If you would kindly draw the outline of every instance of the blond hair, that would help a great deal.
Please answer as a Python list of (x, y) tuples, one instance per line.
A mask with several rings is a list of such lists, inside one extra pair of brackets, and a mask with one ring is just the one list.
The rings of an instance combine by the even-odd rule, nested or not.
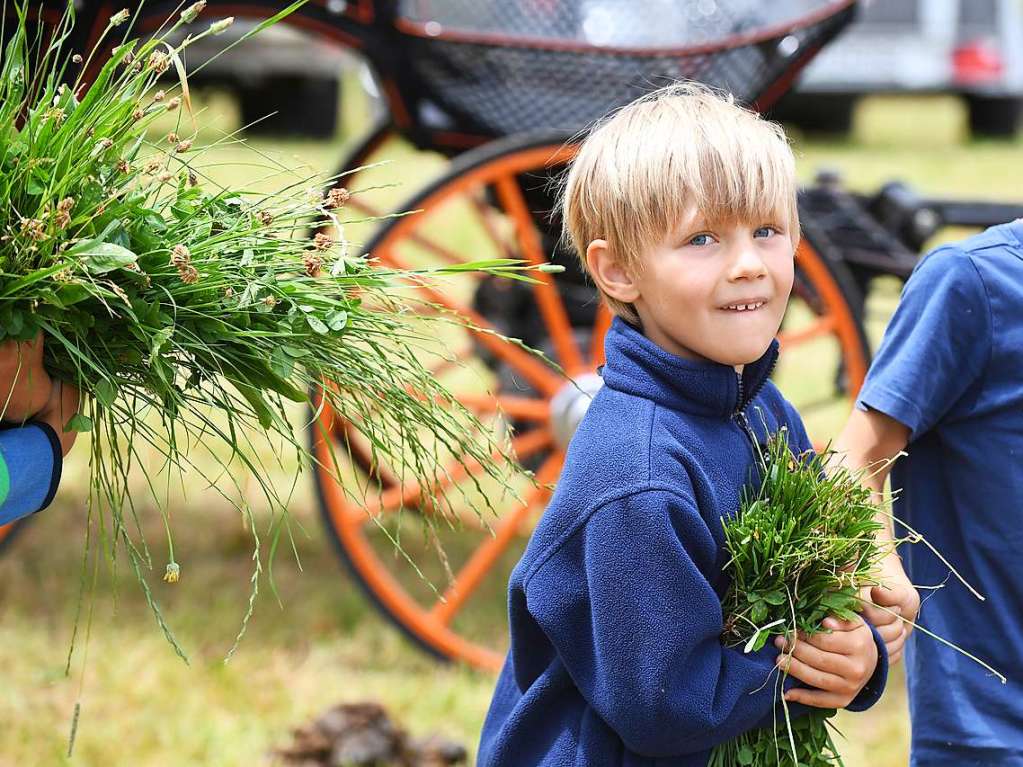
[[(694, 207), (710, 222), (746, 222), (786, 224), (795, 250), (799, 236), (794, 157), (781, 127), (734, 103), (732, 98), (695, 83), (681, 82), (652, 92), (602, 120), (591, 129), (565, 178), (561, 204), (564, 232), (588, 272), (585, 256), (590, 241), (606, 239), (610, 253), (632, 274), (642, 270), (641, 254), (667, 237)], [(612, 312), (638, 325), (635, 307), (603, 295)]]

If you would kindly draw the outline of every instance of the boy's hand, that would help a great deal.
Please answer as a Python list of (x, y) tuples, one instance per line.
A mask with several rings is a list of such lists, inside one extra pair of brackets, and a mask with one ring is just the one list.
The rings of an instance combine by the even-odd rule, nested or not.
[(24, 342), (8, 340), (0, 344), (0, 419), (12, 422), (23, 422), (39, 412), (51, 397), (52, 381), (43, 365), (43, 335), (41, 331), (32, 341)]
[(878, 652), (870, 629), (861, 617), (851, 621), (843, 621), (831, 616), (822, 625), (832, 633), (819, 633), (809, 638), (799, 638), (792, 647), (789, 640), (779, 637), (774, 642), (784, 653), (778, 657), (778, 665), (792, 676), (816, 689), (794, 688), (785, 693), (785, 700), (826, 709), (840, 709), (850, 704), (870, 679), (878, 663)]
[(864, 594), (864, 617), (873, 624), (885, 642), (890, 664), (895, 664), (901, 660), (906, 640), (911, 632), (920, 608), (919, 594), (906, 575), (899, 559), (895, 553), (887, 555), (882, 564), (880, 577), (881, 585), (871, 588), (868, 594)]
[(50, 398), (43, 408), (35, 416), (36, 420), (46, 423), (55, 431), (61, 444), (63, 455), (67, 455), (74, 443), (77, 436), (77, 431), (64, 431), (66, 424), (78, 411), (80, 404), (80, 392), (74, 385), (58, 380), (53, 382)]

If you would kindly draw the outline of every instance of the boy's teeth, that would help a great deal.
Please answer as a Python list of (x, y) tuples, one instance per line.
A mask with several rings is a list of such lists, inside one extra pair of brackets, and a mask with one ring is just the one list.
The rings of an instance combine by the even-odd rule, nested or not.
[(726, 307), (726, 309), (738, 311), (745, 311), (749, 310), (756, 309), (763, 305), (763, 302), (759, 302), (754, 304), (747, 304), (731, 305)]

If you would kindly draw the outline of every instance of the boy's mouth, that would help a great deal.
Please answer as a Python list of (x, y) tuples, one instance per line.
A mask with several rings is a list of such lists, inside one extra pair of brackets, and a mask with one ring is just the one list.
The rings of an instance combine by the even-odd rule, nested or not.
[(767, 299), (758, 298), (756, 299), (750, 299), (718, 307), (722, 310), (736, 312), (746, 312), (755, 311), (761, 308), (767, 303)]

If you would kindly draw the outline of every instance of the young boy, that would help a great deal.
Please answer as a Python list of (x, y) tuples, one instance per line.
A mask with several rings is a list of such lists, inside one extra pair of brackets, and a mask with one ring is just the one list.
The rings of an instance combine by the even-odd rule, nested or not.
[[(907, 452), (891, 468), (895, 515), (921, 533), (987, 601), (981, 601), (949, 574), (949, 568), (922, 544), (903, 548), (905, 571), (895, 555), (888, 560), (888, 589), (875, 589), (874, 600), (982, 659), (1009, 677), (1004, 686), (965, 656), (914, 631), (905, 645), (912, 730), (911, 764), (932, 767), (986, 765), (1023, 767), (1023, 651), (1018, 640), (1023, 629), (1023, 576), (1018, 568), (1023, 549), (1023, 287), (1023, 220), (1017, 220), (932, 252), (921, 261), (908, 280), (851, 417), (836, 444), (854, 469)], [(944, 587), (928, 596), (924, 609), (912, 584)], [(903, 636), (888, 645), (893, 657), (901, 655)], [(866, 613), (883, 621), (885, 611), (874, 608)], [(882, 472), (872, 478), (879, 492), (885, 478)], [(908, 531), (897, 523), (895, 532), (903, 537)]]
[(62, 460), (74, 443), (76, 432), (64, 432), (64, 427), (77, 410), (79, 398), (76, 388), (66, 383), (51, 380), (43, 365), (43, 341), (41, 335), (33, 341), (24, 343), (9, 341), (0, 344), (0, 415), (4, 423), (0, 425), (0, 526), (46, 508), (53, 499), (61, 476)]
[[(800, 418), (768, 379), (777, 357), (777, 333), (793, 281), (793, 255), (799, 236), (793, 157), (781, 129), (700, 86), (684, 84), (659, 91), (619, 111), (589, 134), (567, 178), (563, 206), (565, 226), (587, 270), (616, 316), (605, 341), (604, 383), (572, 439), (560, 483), (509, 584), (511, 647), (482, 732), (479, 767), (645, 765), (704, 766), (713, 746), (782, 717), (773, 671), (785, 659), (774, 646), (750, 654), (723, 645), (721, 599), (727, 588), (721, 519), (738, 513), (742, 488), (756, 479), (755, 445), (785, 427), (794, 451), (811, 449)], [(827, 620), (833, 631), (795, 644), (784, 694), (796, 713), (802, 706), (865, 709), (881, 695), (887, 668), (883, 642), (861, 621)]]

